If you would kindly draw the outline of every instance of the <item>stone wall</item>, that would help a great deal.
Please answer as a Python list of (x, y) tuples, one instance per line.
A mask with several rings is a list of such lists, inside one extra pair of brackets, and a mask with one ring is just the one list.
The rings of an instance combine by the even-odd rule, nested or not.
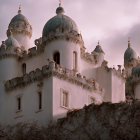
[[(104, 103), (100, 105), (96, 105), (92, 104), (88, 106), (86, 106), (82, 109), (79, 110), (75, 110), (67, 113), (67, 117), (65, 118), (59, 119), (57, 123), (52, 123), (47, 127), (49, 128), (37, 128), (34, 124), (31, 128), (30, 130), (27, 126), (22, 124), (23, 125), (18, 126), (18, 130), (12, 127), (12, 130), (16, 131), (16, 135), (11, 133), (11, 129), (10, 129), (10, 133), (6, 136), (11, 137), (11, 140), (15, 140), (20, 138), (28, 140), (37, 139), (41, 138), (43, 140), (139, 140), (140, 138), (140, 102), (136, 101), (135, 102), (129, 103), (117, 103), (119, 104)], [(26, 133), (24, 133), (26, 126), (30, 132), (29, 134), (27, 130)]]
[(80, 110), (74, 111), (68, 113), (66, 118), (61, 119), (57, 122), (56, 129), (51, 132), (50, 136), (54, 136), (56, 134), (58, 139), (62, 139), (64, 140), (68, 139), (77, 140), (89, 140), (93, 139), (102, 140), (126, 140), (133, 140), (140, 139), (140, 124), (139, 119), (140, 121), (140, 102), (136, 102), (131, 104), (125, 103), (112, 104), (110, 103), (104, 103), (100, 105), (94, 105), (94, 104), (87, 106)]

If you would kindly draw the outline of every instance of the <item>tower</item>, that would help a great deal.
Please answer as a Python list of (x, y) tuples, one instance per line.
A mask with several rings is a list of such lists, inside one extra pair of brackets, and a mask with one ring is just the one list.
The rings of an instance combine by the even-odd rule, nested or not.
[(98, 43), (96, 47), (92, 53), (96, 58), (97, 62), (98, 60), (98, 65), (101, 66), (101, 65), (104, 60), (104, 55), (105, 55), (104, 51), (103, 51), (101, 46), (100, 45), (99, 40)]
[(19, 68), (18, 55), (21, 53), (18, 50), (18, 46), (19, 48), (17, 41), (10, 35), (8, 39), (6, 41), (6, 45), (4, 41), (3, 41), (1, 46), (0, 47), (0, 68), (1, 66), (0, 73), (0, 115), (1, 113), (0, 117), (0, 121), (1, 123), (5, 123), (6, 117), (5, 118), (6, 109), (8, 106), (5, 101), (6, 101), (6, 98), (10, 95), (6, 94), (4, 83), (5, 85), (5, 81), (18, 76), (19, 72)]
[(79, 67), (78, 63), (79, 64), (78, 60), (80, 59), (80, 48), (84, 47), (83, 46), (83, 42), (81, 34), (79, 34), (79, 31), (77, 26), (75, 22), (69, 17), (64, 14), (64, 8), (61, 7), (61, 4), (59, 4), (59, 6), (56, 10), (56, 16), (55, 16), (48, 21), (45, 25), (43, 29), (42, 36), (42, 42), (45, 47), (46, 45), (45, 49), (47, 57), (52, 60), (53, 59), (56, 63), (61, 65), (62, 66), (72, 70), (73, 69), (76, 71), (78, 71)]
[(9, 36), (8, 32), (11, 31), (13, 36), (13, 38), (15, 38), (19, 44), (21, 48), (26, 50), (31, 47), (30, 44), (30, 39), (32, 36), (32, 28), (27, 19), (21, 12), (21, 4), (19, 7), (18, 14), (12, 18), (8, 27), (7, 33), (7, 37), (9, 37)]
[(135, 51), (131, 48), (131, 44), (129, 39), (128, 42), (128, 47), (125, 52), (124, 55), (124, 65), (126, 73), (126, 77), (130, 77), (131, 76), (132, 68), (136, 66), (137, 64), (137, 55)]

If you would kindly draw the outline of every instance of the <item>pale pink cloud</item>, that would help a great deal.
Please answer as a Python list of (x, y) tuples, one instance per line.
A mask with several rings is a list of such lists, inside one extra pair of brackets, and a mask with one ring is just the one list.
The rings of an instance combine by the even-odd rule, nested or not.
[[(106, 54), (106, 58), (110, 63), (112, 65), (123, 64), (123, 54), (127, 46), (127, 39), (129, 35), (132, 39), (132, 43), (137, 51), (140, 52), (139, 45), (140, 45), (139, 36), (140, 32), (139, 28), (140, 22), (140, 1), (138, 0), (132, 1), (134, 0), (62, 0), (62, 6), (64, 7), (66, 14), (75, 20), (83, 36), (85, 43), (85, 45), (88, 51), (92, 51), (96, 45), (99, 39), (103, 48)], [(31, 0), (23, 0), (25, 1), (19, 0), (20, 1), (15, 0), (0, 0), (0, 41), (5, 40), (6, 38), (6, 31), (9, 23), (12, 17), (17, 14), (18, 7), (19, 1), (22, 5), (22, 13), (27, 17), (31, 24), (33, 28), (33, 33), (32, 42), (37, 38), (38, 38), (42, 35), (42, 31), (43, 27), (48, 20), (55, 15), (55, 11), (58, 6), (58, 0), (52, 1), (53, 0), (48, 1), (44, 0), (39, 1)]]

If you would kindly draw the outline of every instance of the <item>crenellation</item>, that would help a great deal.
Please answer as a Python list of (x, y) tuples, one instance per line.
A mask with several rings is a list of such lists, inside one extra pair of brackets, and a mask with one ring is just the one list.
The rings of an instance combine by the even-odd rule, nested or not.
[(96, 64), (97, 62), (97, 61), (93, 56), (93, 55), (87, 52), (81, 51), (81, 55), (80, 53), (82, 59), (86, 60), (85, 61), (89, 63)]
[(29, 83), (31, 80), (31, 78), (29, 74), (25, 74), (23, 77), (23, 83)]
[[(21, 9), (19, 9), (18, 15), (14, 16), (9, 25), (7, 33), (8, 39), (4, 42), (2, 42), (0, 49), (0, 59), (3, 58), (0, 62), (1, 69), (0, 70), (0, 101), (3, 105), (0, 106), (0, 123), (3, 122), (7, 125), (11, 124), (15, 124), (18, 122), (23, 122), (33, 120), (39, 122), (41, 126), (48, 123), (51, 120), (56, 120), (62, 116), (66, 115), (67, 111), (73, 108), (81, 108), (85, 105), (88, 105), (94, 102), (95, 104), (105, 102), (117, 103), (121, 101), (125, 101), (125, 82), (124, 77), (127, 72), (118, 65), (118, 69), (108, 67), (107, 62), (104, 58), (105, 53), (99, 43), (91, 53), (87, 53), (82, 36), (79, 32), (78, 27), (74, 21), (63, 13), (64, 9), (62, 7), (58, 7), (57, 11), (57, 15), (50, 19), (45, 25), (42, 32), (42, 36), (34, 41), (35, 46), (31, 47), (30, 44), (30, 38), (32, 34), (32, 28), (25, 16), (21, 14)], [(21, 117), (14, 117), (17, 116), (16, 111)], [(5, 59), (6, 57), (10, 58)]]
[(37, 48), (35, 47), (31, 47), (33, 48), (28, 49), (28, 55), (31, 56), (38, 54), (37, 53)]
[(109, 62), (105, 61), (102, 63), (102, 67), (104, 67), (104, 69), (108, 72), (112, 71), (113, 73), (114, 74), (118, 76), (119, 77), (123, 78), (125, 80), (124, 70), (121, 70), (121, 65), (118, 65), (118, 70), (114, 67), (112, 68), (108, 67), (107, 63), (108, 65), (108, 63)]
[(35, 71), (35, 80), (39, 80), (42, 79), (42, 75), (43, 77), (42, 73), (42, 69), (41, 71), (38, 67)]
[(75, 84), (83, 87), (83, 88), (93, 91), (91, 90), (96, 90), (96, 91), (101, 93), (102, 91), (102, 90), (99, 86), (99, 85), (95, 80), (91, 79), (87, 79), (83, 76), (80, 74), (75, 74), (75, 71), (60, 67), (57, 66), (54, 61), (50, 61), (49, 65), (46, 65), (42, 67), (42, 70), (38, 69), (38, 68), (34, 71), (32, 71), (28, 74), (26, 74), (22, 77), (18, 77), (7, 81), (5, 82), (5, 86), (6, 90), (10, 90), (16, 88), (20, 86), (23, 86), (33, 82), (36, 81), (43, 79), (45, 77), (55, 76), (61, 79), (64, 79), (69, 81)]
[(19, 57), (21, 55), (19, 51), (18, 52), (18, 48), (8, 48), (4, 49), (6, 48), (1, 48), (0, 51), (0, 59), (6, 58), (9, 57)]

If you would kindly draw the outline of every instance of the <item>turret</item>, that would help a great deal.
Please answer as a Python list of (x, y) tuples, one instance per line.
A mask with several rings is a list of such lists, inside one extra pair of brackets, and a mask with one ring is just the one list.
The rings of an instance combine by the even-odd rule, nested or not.
[(125, 52), (124, 55), (124, 65), (126, 73), (126, 77), (130, 77), (131, 76), (132, 68), (136, 66), (137, 64), (137, 55), (135, 51), (131, 48), (130, 40), (128, 40), (128, 47)]
[(59, 64), (63, 67), (77, 71), (79, 70), (80, 52), (80, 48), (84, 47), (83, 46), (83, 42), (81, 34), (79, 34), (79, 31), (77, 26), (75, 22), (69, 17), (64, 14), (64, 8), (60, 7), (62, 6), (60, 4), (59, 6), (56, 10), (56, 16), (55, 16), (48, 21), (45, 25), (43, 29), (42, 36), (42, 42), (45, 47), (45, 53), (47, 57), (51, 60), (53, 60), (58, 64)]
[(6, 42), (3, 41), (1, 46), (0, 47), (0, 112), (1, 110), (0, 115), (1, 113), (0, 118), (0, 124), (4, 124), (5, 118), (5, 113), (7, 105), (5, 101), (4, 103), (6, 96), (7, 98), (8, 94), (5, 94), (5, 90), (4, 83), (8, 80), (15, 77), (19, 76), (19, 72), (18, 68), (19, 68), (18, 56), (20, 53), (18, 47), (19, 47), (17, 41), (10, 35), (6, 41)]
[(31, 47), (30, 43), (30, 39), (32, 36), (32, 28), (27, 19), (22, 13), (21, 15), (21, 6), (19, 6), (18, 14), (12, 18), (12, 19), (8, 27), (7, 33), (7, 37), (9, 37), (9, 29), (12, 32), (13, 36), (17, 41), (19, 43), (20, 47), (26, 50)]
[(96, 47), (92, 53), (97, 61), (98, 65), (101, 66), (101, 65), (104, 60), (104, 55), (105, 55), (104, 51), (103, 51), (101, 46), (100, 45), (99, 40), (98, 43)]

